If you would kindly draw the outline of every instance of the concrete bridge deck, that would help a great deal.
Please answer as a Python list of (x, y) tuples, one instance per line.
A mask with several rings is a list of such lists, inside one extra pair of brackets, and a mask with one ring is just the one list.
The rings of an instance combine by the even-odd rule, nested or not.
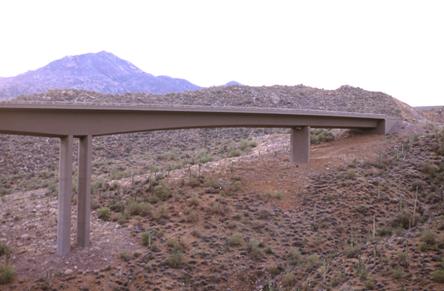
[(61, 140), (59, 179), (57, 234), (57, 255), (67, 255), (70, 251), (70, 237), (73, 158), (73, 138), (79, 138), (79, 168), (77, 238), (78, 246), (85, 247), (89, 245), (90, 229), (90, 196), (92, 149), (92, 140), (94, 136), (161, 130), (196, 128), (239, 127), (267, 127), (291, 129), (291, 141), (290, 158), (293, 163), (308, 163), (310, 141), (309, 128), (346, 128), (367, 130), (372, 133), (383, 134), (389, 132), (394, 123), (384, 115), (343, 112), (313, 111), (273, 108), (208, 107), (196, 106), (146, 106), (142, 105), (132, 106), (65, 105), (45, 104), (16, 104), (6, 103), (0, 105), (0, 133), (11, 134), (57, 137)]

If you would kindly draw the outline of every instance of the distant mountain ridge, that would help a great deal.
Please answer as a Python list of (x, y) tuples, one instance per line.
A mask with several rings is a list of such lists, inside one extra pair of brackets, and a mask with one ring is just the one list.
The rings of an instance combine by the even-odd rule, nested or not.
[(45, 92), (49, 90), (60, 89), (74, 89), (94, 91), (102, 93), (112, 94), (131, 93), (149, 93), (158, 94), (175, 93), (200, 89), (200, 87), (191, 83), (187, 80), (163, 76), (155, 76), (141, 70), (134, 65), (108, 52), (103, 51), (98, 53), (91, 53), (74, 56), (70, 56), (54, 61), (43, 67), (36, 70), (27, 72), (14, 77), (4, 78), (0, 78), (0, 99), (7, 99), (22, 95), (26, 95)]

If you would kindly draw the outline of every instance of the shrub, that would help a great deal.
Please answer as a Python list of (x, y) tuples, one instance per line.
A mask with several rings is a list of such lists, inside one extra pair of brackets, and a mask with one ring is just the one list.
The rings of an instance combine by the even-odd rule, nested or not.
[(124, 202), (118, 201), (113, 201), (109, 206), (110, 210), (114, 211), (115, 212), (123, 212), (125, 207), (123, 203)]
[(199, 199), (197, 195), (194, 195), (193, 197), (189, 199), (189, 206), (194, 207), (200, 206), (199, 205)]
[(199, 216), (197, 212), (193, 210), (186, 210), (185, 213), (185, 221), (189, 223), (195, 223), (199, 221)]
[(232, 148), (232, 149), (229, 150), (228, 155), (230, 157), (239, 157), (241, 154), (240, 150)]
[(261, 248), (261, 243), (258, 241), (254, 239), (251, 239), (248, 243), (247, 250), (251, 257), (255, 259), (259, 259), (263, 257), (263, 254)]
[(209, 211), (211, 214), (215, 214), (223, 216), (228, 213), (228, 209), (229, 210), (227, 206), (217, 201), (213, 201), (209, 206)]
[(178, 268), (182, 266), (183, 262), (183, 254), (182, 252), (177, 250), (173, 250), (169, 255), (167, 259), (167, 265), (173, 268)]
[(368, 290), (372, 290), (374, 289), (376, 284), (375, 279), (371, 278), (368, 278), (365, 282), (365, 289)]
[(154, 237), (154, 233), (149, 231), (145, 232), (144, 231), (141, 235), (142, 245), (147, 247), (151, 248), (153, 243)]
[(0, 242), (0, 257), (5, 256), (9, 256), (11, 252), (10, 248), (4, 243), (2, 242)]
[(241, 151), (244, 151), (257, 146), (257, 143), (255, 141), (246, 139), (244, 139), (240, 141), (240, 143), (239, 147)]
[(394, 279), (399, 280), (405, 277), (405, 272), (401, 269), (403, 268), (397, 267), (395, 267), (392, 271), (392, 275)]
[(154, 187), (154, 193), (161, 201), (165, 201), (171, 197), (172, 196), (171, 191), (171, 189), (164, 184), (160, 184)]
[(193, 176), (190, 177), (187, 184), (189, 184), (187, 185), (193, 188), (197, 187), (201, 185), (201, 179), (200, 181), (199, 177), (193, 175)]
[(434, 245), (436, 242), (435, 235), (432, 231), (428, 230), (426, 230), (422, 233), (421, 240), (422, 241), (428, 245)]
[(137, 215), (145, 217), (151, 214), (152, 209), (151, 205), (145, 202), (138, 202), (134, 200), (129, 200), (126, 207), (126, 211), (128, 215), (133, 216)]
[(119, 258), (123, 261), (127, 262), (130, 261), (131, 257), (129, 253), (127, 252), (122, 252), (121, 254), (120, 252)]
[(377, 230), (377, 235), (380, 236), (388, 236), (392, 235), (392, 229), (389, 227), (384, 227), (382, 228)]
[(391, 226), (395, 228), (399, 227), (404, 229), (408, 229), (410, 225), (410, 222), (411, 214), (406, 211), (403, 211), (393, 218), (391, 222)]
[(204, 164), (209, 162), (213, 160), (213, 159), (210, 153), (209, 153), (205, 151), (204, 151), (199, 154), (197, 159), (200, 164)]
[(97, 210), (98, 218), (105, 221), (109, 221), (111, 217), (111, 210), (107, 207), (102, 207)]
[(0, 266), (0, 284), (6, 284), (10, 283), (14, 280), (15, 276), (15, 271), (13, 267), (8, 265), (3, 265), (5, 266)]
[(359, 255), (361, 250), (360, 246), (356, 245), (350, 245), (346, 247), (345, 252), (346, 256), (349, 258), (357, 258)]
[(318, 255), (314, 254), (307, 257), (305, 262), (307, 267), (309, 270), (317, 268), (320, 264), (320, 257)]
[(186, 248), (183, 242), (179, 239), (169, 239), (167, 242), (168, 247), (172, 250), (174, 251), (178, 251), (183, 252), (185, 249)]
[(284, 269), (281, 265), (272, 264), (267, 267), (267, 271), (273, 276), (275, 276), (281, 273)]
[(423, 165), (423, 172), (429, 176), (433, 176), (432, 177), (439, 171), (439, 167), (436, 165), (432, 163), (428, 162)]
[(9, 190), (1, 184), (0, 185), (0, 197), (5, 195), (9, 194)]
[(276, 191), (272, 192), (269, 192), (265, 194), (265, 198), (268, 199), (274, 199), (281, 200), (283, 197), (283, 193), (280, 191)]
[(291, 265), (297, 265), (301, 263), (303, 259), (303, 258), (299, 250), (295, 248), (291, 248), (288, 253), (287, 258), (287, 259)]
[(232, 234), (228, 239), (227, 242), (229, 246), (234, 247), (240, 246), (244, 244), (245, 242), (241, 234), (237, 233), (234, 233), (236, 234)]
[(158, 220), (164, 219), (168, 219), (169, 217), (167, 209), (163, 206), (160, 207), (156, 209), (158, 210), (152, 211), (151, 215), (153, 219)]
[(325, 142), (331, 141), (335, 139), (335, 138), (333, 134), (330, 130), (324, 129), (314, 129), (310, 131), (310, 142), (313, 144), (319, 144)]
[(282, 278), (282, 284), (286, 287), (291, 287), (295, 285), (296, 283), (296, 277), (293, 273), (289, 272), (289, 273), (284, 274)]
[(441, 270), (436, 270), (431, 273), (431, 277), (432, 281), (439, 283), (444, 283), (444, 269), (439, 269)]
[(408, 258), (408, 253), (405, 251), (398, 253), (397, 258), (398, 262), (400, 266), (407, 267), (409, 263)]
[(367, 268), (364, 262), (361, 262), (363, 261), (359, 259), (355, 266), (356, 269), (355, 270), (356, 275), (358, 276), (361, 281), (367, 280), (368, 273)]
[(421, 238), (420, 251), (427, 251), (435, 248), (436, 244), (436, 240), (435, 235), (432, 231), (428, 230), (426, 230), (422, 233)]

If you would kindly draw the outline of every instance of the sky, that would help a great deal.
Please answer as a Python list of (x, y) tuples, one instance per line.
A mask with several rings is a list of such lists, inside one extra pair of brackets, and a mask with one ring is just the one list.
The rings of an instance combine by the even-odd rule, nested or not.
[(148, 73), (184, 78), (200, 86), (220, 85), (232, 80), (251, 86), (300, 84), (327, 89), (335, 89), (345, 84), (387, 93), (413, 106), (426, 105), (444, 105), (444, 1), (436, 0), (324, 0), (272, 0), (268, 1), (254, 0), (160, 0), (154, 1), (118, 0), (0, 0), (0, 77), (8, 77), (39, 68), (54, 60), (67, 56), (105, 50), (131, 62)]

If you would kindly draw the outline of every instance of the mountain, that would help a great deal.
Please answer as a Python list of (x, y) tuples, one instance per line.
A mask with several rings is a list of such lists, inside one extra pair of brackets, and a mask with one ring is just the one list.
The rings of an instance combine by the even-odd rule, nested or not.
[(242, 84), (236, 81), (231, 81), (227, 82), (224, 86), (241, 86)]
[(44, 92), (54, 89), (79, 89), (114, 94), (143, 92), (148, 93), (162, 94), (187, 91), (200, 89), (201, 88), (183, 79), (172, 78), (167, 76), (154, 76), (141, 70), (129, 62), (119, 58), (108, 52), (103, 51), (98, 53), (91, 53), (74, 56), (70, 56), (54, 61), (43, 67), (36, 70), (27, 72), (14, 77), (4, 78), (0, 78), (0, 99), (6, 99), (18, 96)]

